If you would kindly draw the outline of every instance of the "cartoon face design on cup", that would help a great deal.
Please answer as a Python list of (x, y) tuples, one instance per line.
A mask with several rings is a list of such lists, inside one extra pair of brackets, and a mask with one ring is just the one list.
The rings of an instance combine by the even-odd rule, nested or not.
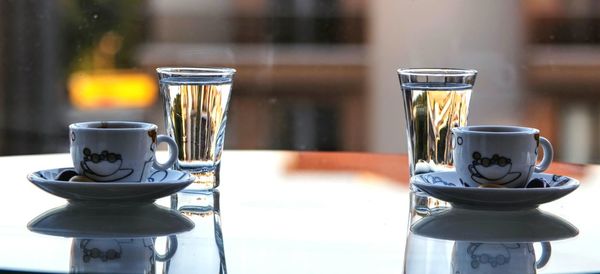
[[(553, 154), (552, 146), (548, 140), (539, 136), (539, 130), (531, 128), (512, 126), (466, 126), (452, 129), (453, 137), (453, 159), (457, 174), (464, 185), (474, 187), (524, 187), (532, 176), (533, 172), (542, 172), (547, 169), (552, 160)], [(543, 148), (543, 158), (540, 163), (536, 164), (538, 156), (538, 146)]]
[[(71, 139), (71, 145), (70, 149), (74, 167), (78, 174), (99, 182), (109, 182), (120, 181), (139, 182), (147, 180), (151, 167), (160, 170), (165, 170), (172, 166), (177, 157), (177, 146), (172, 138), (162, 135), (157, 135), (157, 126), (149, 123), (111, 121), (113, 122), (94, 122), (76, 123), (69, 126)], [(159, 163), (155, 158), (155, 153), (158, 142), (166, 142), (169, 147), (169, 159), (164, 163)]]
[[(115, 181), (126, 177), (133, 173), (133, 169), (129, 168), (122, 168), (122, 155), (110, 152), (105, 150), (100, 153), (94, 153), (87, 147), (83, 149), (84, 159), (81, 163), (81, 167), (85, 176), (88, 177), (94, 177), (113, 178)], [(152, 157), (149, 161), (153, 160)]]
[(471, 174), (471, 179), (482, 184), (493, 182), (497, 182), (497, 184), (507, 184), (512, 182), (521, 176), (521, 172), (512, 172), (512, 163), (511, 159), (495, 154), (490, 157), (484, 157), (477, 151), (472, 154), (473, 161), (469, 166), (469, 170)]
[(490, 274), (499, 273), (536, 273), (536, 269), (544, 266), (549, 261), (551, 249), (548, 242), (542, 242), (542, 254), (537, 262), (533, 243), (486, 243), (457, 241), (453, 247), (452, 256), (452, 273), (461, 274), (465, 274), (486, 273)]

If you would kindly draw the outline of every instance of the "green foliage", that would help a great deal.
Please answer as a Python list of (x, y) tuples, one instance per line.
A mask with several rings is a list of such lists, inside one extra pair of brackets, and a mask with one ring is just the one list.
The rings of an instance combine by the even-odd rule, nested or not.
[(63, 31), (65, 39), (64, 55), (67, 59), (68, 71), (93, 69), (92, 56), (102, 37), (108, 32), (112, 32), (123, 38), (121, 46), (115, 57), (115, 67), (130, 67), (134, 65), (133, 55), (136, 47), (145, 37), (144, 21), (145, 13), (145, 0), (128, 0), (124, 1), (118, 0), (62, 0), (64, 20)]

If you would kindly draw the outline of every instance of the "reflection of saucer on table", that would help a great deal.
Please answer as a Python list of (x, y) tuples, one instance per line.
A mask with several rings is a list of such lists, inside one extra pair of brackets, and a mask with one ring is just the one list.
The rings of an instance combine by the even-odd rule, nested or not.
[[(153, 272), (155, 261), (169, 261), (177, 250), (177, 240), (175, 234), (189, 231), (194, 228), (194, 223), (175, 210), (169, 209), (153, 204), (117, 204), (95, 203), (72, 203), (67, 205), (50, 210), (35, 218), (28, 224), (28, 228), (34, 232), (49, 235), (74, 238), (71, 247), (70, 272), (75, 273), (148, 273)], [(169, 235), (169, 241), (165, 254), (161, 255), (155, 249), (155, 237)]]
[[(452, 249), (451, 262), (452, 273), (536, 273), (536, 270), (546, 265), (550, 258), (552, 249), (549, 241), (571, 238), (578, 235), (578, 229), (563, 219), (537, 209), (506, 211), (472, 210), (459, 208), (448, 208), (437, 211), (413, 224), (410, 229), (414, 234), (430, 238), (449, 240), (455, 241)], [(541, 252), (537, 261), (533, 243), (540, 242), (541, 246)]]
[(194, 226), (193, 222), (175, 210), (149, 203), (143, 204), (116, 204), (94, 203), (72, 203), (52, 209), (38, 216), (28, 224), (28, 228), (32, 231), (39, 233), (56, 236), (80, 238), (84, 237), (95, 238), (137, 238), (162, 236), (179, 233), (191, 230)]
[(414, 223), (411, 227), (411, 231), (416, 234), (427, 237), (440, 239), (460, 241), (495, 242), (528, 242), (551, 241), (574, 237), (579, 234), (577, 228), (561, 218), (538, 209), (533, 209), (509, 211), (498, 211), (474, 210), (459, 208), (447, 208), (433, 213)]

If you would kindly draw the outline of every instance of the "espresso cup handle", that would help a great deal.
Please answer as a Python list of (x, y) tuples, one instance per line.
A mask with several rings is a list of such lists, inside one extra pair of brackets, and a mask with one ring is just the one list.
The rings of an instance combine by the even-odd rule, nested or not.
[(178, 149), (177, 145), (174, 140), (170, 137), (165, 135), (158, 135), (157, 138), (157, 143), (165, 142), (168, 145), (169, 157), (167, 161), (163, 163), (159, 163), (155, 156), (153, 166), (156, 169), (161, 170), (165, 170), (171, 167), (172, 167), (176, 160), (178, 155)]
[(539, 164), (535, 166), (535, 168), (534, 172), (539, 173), (544, 171), (548, 168), (551, 163), (553, 159), (553, 151), (552, 146), (549, 140), (543, 137), (540, 137), (540, 144), (543, 149), (543, 158)]
[(549, 242), (541, 242), (542, 248), (542, 252), (540, 258), (537, 260), (535, 265), (537, 269), (539, 269), (545, 266), (549, 260), (551, 255), (551, 246)]

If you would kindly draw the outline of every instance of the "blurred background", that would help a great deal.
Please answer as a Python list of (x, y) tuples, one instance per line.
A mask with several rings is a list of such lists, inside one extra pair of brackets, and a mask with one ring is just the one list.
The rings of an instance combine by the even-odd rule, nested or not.
[(65, 0), (0, 0), (0, 155), (68, 152), (67, 125), (76, 121), (95, 120), (133, 120), (153, 122), (164, 128), (163, 114), (154, 69), (160, 66), (223, 66), (236, 68), (227, 130), (226, 149), (267, 149), (384, 152), (397, 153), (406, 151), (403, 107), (396, 69), (403, 67), (452, 67), (477, 69), (479, 73), (472, 96), (469, 124), (510, 124), (537, 127), (554, 143), (558, 160), (574, 162), (600, 162), (600, 0), (453, 0), (447, 1), (425, 0), (145, 0), (110, 1)]

